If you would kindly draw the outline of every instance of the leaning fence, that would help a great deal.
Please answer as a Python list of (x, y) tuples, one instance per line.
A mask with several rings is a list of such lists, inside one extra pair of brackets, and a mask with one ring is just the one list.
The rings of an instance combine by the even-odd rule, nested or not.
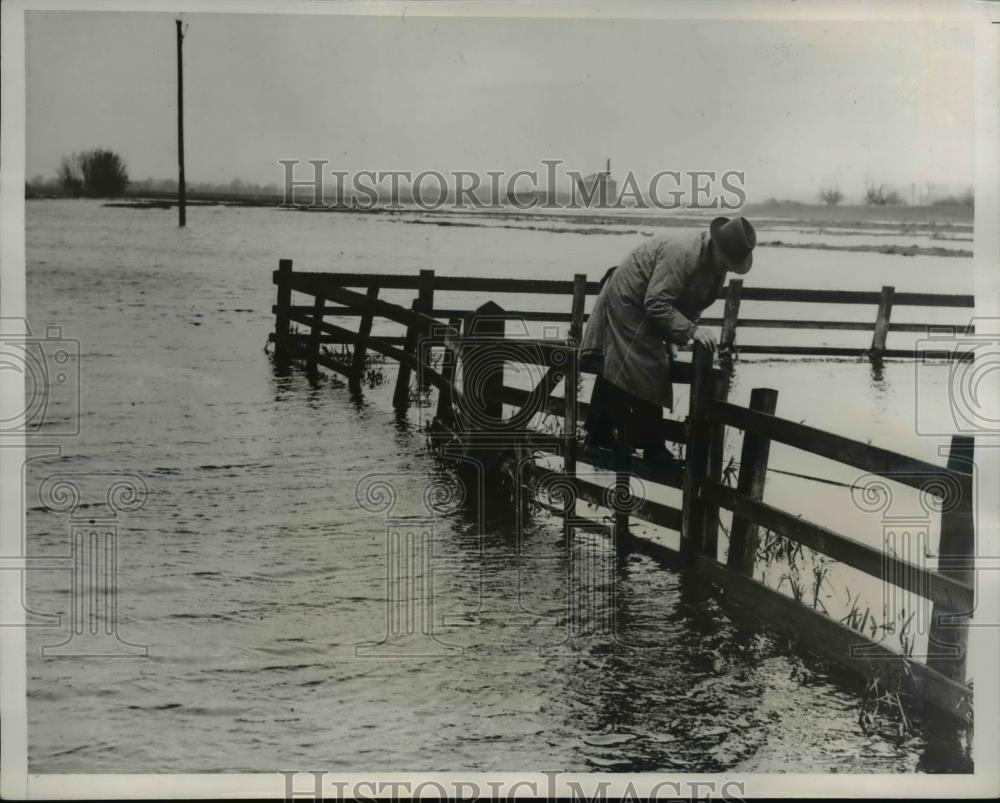
[[(578, 530), (597, 532), (711, 581), (735, 610), (762, 618), (853, 673), (899, 683), (927, 708), (965, 725), (971, 719), (971, 687), (966, 678), (968, 631), (975, 605), (972, 438), (955, 435), (946, 466), (935, 464), (776, 416), (778, 390), (755, 387), (748, 408), (728, 402), (728, 371), (713, 365), (713, 354), (695, 345), (690, 360), (674, 363), (673, 381), (690, 385), (688, 417), (662, 420), (663, 439), (684, 446), (684, 468), (652, 468), (632, 460), (629, 451), (582, 448), (577, 437), (578, 424), (589, 408), (579, 397), (581, 374), (577, 346), (586, 317), (585, 301), (599, 286), (578, 273), (572, 281), (439, 276), (426, 269), (417, 276), (293, 271), (291, 261), (282, 260), (273, 278), (277, 288), (273, 340), (277, 357), (302, 359), (310, 369), (322, 366), (344, 376), (354, 391), (362, 389), (367, 352), (376, 352), (400, 363), (392, 400), (399, 411), (410, 405), (412, 383), (438, 389), (434, 429), (478, 456), (514, 451), (514, 482), (539, 505), (562, 518), (567, 536)], [(919, 350), (886, 348), (890, 331), (924, 332), (927, 325), (891, 322), (894, 306), (968, 308), (972, 296), (897, 292), (889, 286), (876, 292), (746, 288), (736, 279), (724, 291), (724, 317), (702, 322), (723, 327), (720, 345), (730, 353), (883, 358), (925, 358)], [(942, 524), (936, 568), (931, 569), (763, 501), (771, 443), (780, 443), (915, 489), (938, 500)], [(926, 660), (904, 655), (850, 626), (753, 578), (761, 531), (771, 532), (933, 604)], [(870, 322), (739, 318), (744, 300), (875, 306), (877, 316)], [(865, 348), (737, 344), (737, 330), (760, 328), (871, 330), (872, 342)], [(466, 307), (436, 308), (435, 293), (464, 293), (569, 297), (562, 311), (508, 310), (491, 301)], [(510, 321), (569, 323), (567, 337), (507, 337)], [(743, 433), (736, 487), (723, 481), (723, 453), (727, 429)], [(632, 479), (681, 491), (681, 507), (633, 494)], [(645, 522), (679, 533), (678, 550), (633, 534), (635, 522)], [(503, 367), (510, 362), (537, 368), (532, 388), (506, 386)], [(722, 509), (733, 514), (728, 552), (721, 556), (718, 531)], [(540, 413), (561, 418), (561, 433), (544, 432), (533, 426)], [(417, 292), (408, 307), (379, 298), (384, 290)], [(580, 513), (579, 499), (610, 509), (609, 521)], [(405, 328), (404, 335), (373, 335), (375, 321), (390, 321)], [(323, 344), (350, 344), (350, 359), (327, 354)], [(579, 469), (581, 464), (609, 472), (610, 485)], [(933, 352), (932, 357), (962, 360), (970, 356), (958, 350)], [(312, 297), (312, 304), (293, 304), (293, 295)], [(559, 459), (539, 462), (539, 453)], [(308, 330), (292, 332), (292, 323)]]

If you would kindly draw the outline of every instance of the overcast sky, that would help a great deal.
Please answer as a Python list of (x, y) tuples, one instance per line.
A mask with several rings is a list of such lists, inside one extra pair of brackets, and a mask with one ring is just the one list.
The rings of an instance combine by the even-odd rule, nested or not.
[[(971, 30), (954, 25), (907, 23), (823, 23), (452, 19), (206, 14), (185, 14), (185, 129), (187, 181), (281, 183), (280, 158), (327, 159), (338, 169), (516, 170), (537, 168), (541, 158), (564, 159), (568, 168), (590, 173), (610, 157), (616, 177), (630, 169), (645, 178), (660, 170), (745, 170), (750, 202), (774, 196), (809, 198), (823, 183), (838, 183), (849, 196), (856, 196), (867, 178), (896, 185), (908, 199), (910, 184), (971, 185), (973, 176), (973, 49)], [(99, 145), (121, 153), (134, 179), (176, 177), (176, 102), (175, 15), (154, 13), (29, 12), (27, 26), (27, 175), (52, 176), (63, 154)]]

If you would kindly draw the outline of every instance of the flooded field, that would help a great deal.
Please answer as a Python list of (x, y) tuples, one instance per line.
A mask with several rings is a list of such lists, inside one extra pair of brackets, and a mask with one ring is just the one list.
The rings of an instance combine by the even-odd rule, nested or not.
[[(68, 516), (45, 510), (37, 494), (47, 477), (78, 476), (84, 504), (99, 504), (116, 478), (136, 476), (149, 491), (143, 507), (119, 517), (119, 636), (148, 650), (148, 658), (45, 658), (39, 649), (66, 640), (60, 626), (29, 629), (29, 759), (31, 772), (155, 772), (268, 771), (309, 766), (332, 770), (449, 770), (904, 772), (928, 768), (921, 734), (861, 727), (861, 690), (782, 640), (732, 621), (705, 589), (639, 555), (616, 558), (611, 572), (581, 582), (608, 624), (574, 619), (567, 602), (581, 588), (579, 568), (603, 553), (601, 538), (583, 534), (564, 552), (559, 521), (539, 511), (520, 533), (502, 513), (483, 520), (459, 504), (433, 518), (433, 546), (420, 580), (433, 586), (434, 638), (418, 639), (404, 652), (379, 650), (392, 610), (387, 590), (387, 529), (392, 511), (359, 505), (358, 481), (383, 474), (402, 513), (418, 513), (429, 485), (452, 485), (455, 470), (428, 450), (422, 426), (431, 410), (416, 404), (405, 418), (392, 413), (392, 368), (359, 399), (336, 377), (281, 372), (265, 352), (275, 296), (271, 275), (279, 258), (292, 258), (297, 269), (511, 277), (596, 279), (646, 236), (642, 232), (593, 234), (482, 226), (410, 225), (406, 216), (285, 212), (261, 208), (193, 207), (181, 231), (171, 210), (111, 209), (89, 201), (37, 201), (27, 207), (28, 315), (36, 337), (53, 327), (80, 349), (68, 382), (54, 393), (27, 472), (28, 554), (58, 556), (69, 551)], [(737, 363), (730, 399), (745, 405), (754, 386), (779, 389), (778, 415), (942, 464), (949, 439), (948, 366), (890, 362), (880, 371), (861, 361), (743, 361)], [(972, 259), (760, 247), (746, 286), (941, 292), (972, 293)], [(767, 500), (872, 544), (880, 544), (884, 521), (850, 502), (853, 474), (792, 450), (774, 447), (771, 466), (841, 484), (775, 473), (768, 479)], [(69, 586), (65, 572), (30, 572), (27, 607), (36, 615), (68, 612)], [(873, 307), (793, 309), (748, 301), (743, 315), (874, 320)], [(832, 611), (863, 589), (873, 610), (882, 608), (876, 589), (834, 569), (819, 592)], [(900, 308), (894, 321), (960, 323), (964, 310)], [(842, 243), (843, 234), (762, 230), (760, 240)], [(868, 332), (793, 333), (815, 343), (867, 345)], [(886, 236), (884, 242), (971, 248), (923, 234)], [(896, 514), (924, 517), (916, 495), (898, 494)], [(739, 337), (765, 344), (790, 333), (744, 329)], [(470, 305), (470, 296), (440, 294), (439, 306)], [(878, 243), (882, 234), (851, 232), (850, 242)], [(893, 334), (890, 347), (904, 348), (921, 335)], [(933, 552), (937, 520), (927, 522)]]

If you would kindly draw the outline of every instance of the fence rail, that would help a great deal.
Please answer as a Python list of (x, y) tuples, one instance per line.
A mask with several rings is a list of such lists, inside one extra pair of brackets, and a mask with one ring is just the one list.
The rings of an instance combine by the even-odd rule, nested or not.
[[(573, 280), (505, 279), (477, 277), (454, 277), (434, 275), (430, 284), (434, 291), (467, 291), (481, 293), (511, 293), (571, 295), (574, 289)], [(883, 293), (876, 291), (818, 290), (785, 288), (742, 288), (741, 299), (747, 301), (784, 301), (793, 302), (879, 305)], [(339, 272), (310, 272), (296, 277), (309, 277), (302, 286), (313, 286), (317, 284), (342, 287), (365, 287), (376, 286), (382, 289), (419, 289), (422, 285), (421, 278), (413, 275)], [(922, 306), (974, 308), (974, 296), (963, 294), (904, 292), (895, 294), (894, 304), (898, 306)], [(586, 281), (586, 294), (595, 296), (600, 288), (599, 281)], [(723, 299), (733, 292), (732, 284), (723, 291)], [(278, 271), (274, 281), (278, 282)]]
[[(721, 327), (720, 344), (729, 355), (843, 358), (946, 360), (971, 360), (971, 352), (956, 339), (953, 345), (944, 341), (949, 336), (974, 334), (974, 326), (967, 320), (949, 324), (891, 321), (894, 307), (973, 309), (975, 297), (965, 294), (898, 292), (890, 285), (875, 291), (819, 290), (791, 288), (745, 287), (741, 279), (733, 279), (723, 289), (718, 300), (724, 302), (724, 317), (704, 317), (701, 324)], [(433, 298), (437, 291), (542, 295), (574, 295), (574, 281), (535, 279), (505, 279), (439, 276), (427, 269), (418, 275), (343, 273), (292, 273), (290, 264), (285, 275), (280, 266), (273, 279), (280, 287), (287, 284), (288, 293), (280, 296), (272, 311), (279, 319), (314, 314), (336, 317), (366, 316), (370, 313), (355, 303), (343, 303), (317, 311), (310, 307), (291, 304), (291, 290), (336, 301), (338, 289), (365, 288), (374, 296), (383, 290), (418, 290), (417, 305), (421, 313), (436, 319), (467, 321), (475, 312), (474, 308), (434, 307)], [(793, 304), (864, 305), (876, 307), (872, 321), (739, 317), (743, 302), (777, 302)], [(865, 346), (850, 346), (737, 343), (737, 332), (742, 329), (847, 332), (872, 332), (871, 342)], [(494, 313), (496, 319), (526, 322), (584, 323), (588, 315), (567, 310), (505, 310)], [(888, 347), (890, 334), (927, 334), (932, 343), (908, 349)], [(582, 296), (597, 294), (600, 284), (583, 278)], [(336, 333), (327, 333), (325, 343), (341, 343)], [(405, 345), (405, 338), (390, 338), (391, 345)]]
[[(728, 373), (713, 366), (713, 354), (695, 345), (690, 362), (674, 361), (673, 380), (691, 385), (687, 419), (662, 419), (663, 438), (685, 445), (685, 464), (672, 468), (652, 468), (632, 461), (630, 451), (582, 448), (576, 437), (578, 421), (590, 408), (577, 398), (581, 373), (577, 345), (585, 318), (584, 301), (599, 288), (580, 274), (571, 281), (438, 277), (428, 270), (417, 276), (345, 273), (296, 273), (285, 259), (273, 276), (278, 288), (273, 339), (278, 357), (297, 357), (347, 376), (356, 391), (366, 349), (400, 362), (393, 399), (398, 410), (409, 405), (410, 380), (439, 389), (436, 426), (480, 454), (499, 447), (527, 456), (541, 451), (563, 461), (558, 469), (523, 458), (514, 481), (542, 508), (563, 518), (567, 535), (578, 529), (602, 533), (710, 580), (741, 614), (754, 610), (771, 625), (790, 631), (805, 645), (854, 672), (883, 677), (903, 677), (926, 706), (962, 724), (971, 716), (971, 690), (966, 683), (965, 646), (975, 601), (972, 442), (956, 435), (948, 465), (942, 466), (778, 417), (776, 389), (754, 388), (748, 408), (727, 401)], [(940, 500), (942, 512), (938, 570), (929, 569), (763, 501), (771, 442), (780, 443), (930, 494)], [(852, 628), (771, 588), (753, 577), (762, 528), (933, 604), (928, 660), (922, 662), (892, 650)], [(789, 328), (822, 327), (874, 331), (873, 347), (860, 354), (917, 357), (920, 352), (886, 349), (885, 336), (891, 331), (914, 331), (915, 324), (890, 324), (893, 305), (970, 307), (971, 296), (916, 293), (835, 291), (747, 288), (734, 279), (726, 290), (726, 316), (721, 321), (724, 339), (733, 342), (737, 326)], [(874, 323), (738, 319), (743, 300), (878, 305)], [(435, 290), (570, 295), (568, 312), (509, 312), (491, 301), (472, 309), (434, 308)], [(505, 324), (511, 320), (569, 321), (568, 338), (506, 337)], [(727, 427), (743, 433), (743, 443), (735, 489), (723, 482), (723, 448)], [(681, 490), (681, 508), (631, 495), (632, 479)], [(680, 533), (679, 551), (634, 536), (630, 521), (644, 521)], [(531, 390), (504, 385), (502, 368), (507, 361), (536, 366), (540, 371)], [(854, 349), (744, 346), (744, 353), (822, 354), (860, 353)], [(732, 512), (732, 531), (725, 561), (718, 555), (719, 510)], [(580, 498), (608, 509), (613, 525), (580, 515), (575, 504)], [(331, 341), (355, 346), (350, 363), (322, 354), (320, 346)], [(409, 308), (377, 297), (384, 288), (418, 291)], [(372, 336), (375, 318), (406, 327), (404, 337)], [(558, 435), (532, 429), (538, 415), (558, 416), (563, 428)], [(329, 316), (360, 317), (358, 332), (325, 320)], [(610, 473), (608, 485), (579, 473), (579, 465)], [(292, 304), (292, 292), (313, 295), (313, 305)], [(431, 349), (442, 350), (441, 368), (431, 365)], [(291, 321), (309, 328), (308, 334), (290, 332)]]

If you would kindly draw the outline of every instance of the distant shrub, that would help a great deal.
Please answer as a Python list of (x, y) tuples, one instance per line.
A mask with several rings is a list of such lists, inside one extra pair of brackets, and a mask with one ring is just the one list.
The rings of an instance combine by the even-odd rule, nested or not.
[(866, 204), (879, 206), (886, 205), (897, 205), (902, 203), (902, 199), (896, 191), (886, 187), (884, 184), (866, 184), (864, 197)]
[(57, 173), (59, 183), (65, 193), (71, 197), (87, 196), (101, 198), (122, 196), (129, 182), (126, 165), (119, 155), (111, 151), (100, 149), (93, 149), (80, 153), (74, 153), (63, 158)]
[(819, 198), (828, 206), (836, 206), (843, 200), (844, 196), (839, 187), (832, 187), (830, 188), (822, 188), (819, 192)]

